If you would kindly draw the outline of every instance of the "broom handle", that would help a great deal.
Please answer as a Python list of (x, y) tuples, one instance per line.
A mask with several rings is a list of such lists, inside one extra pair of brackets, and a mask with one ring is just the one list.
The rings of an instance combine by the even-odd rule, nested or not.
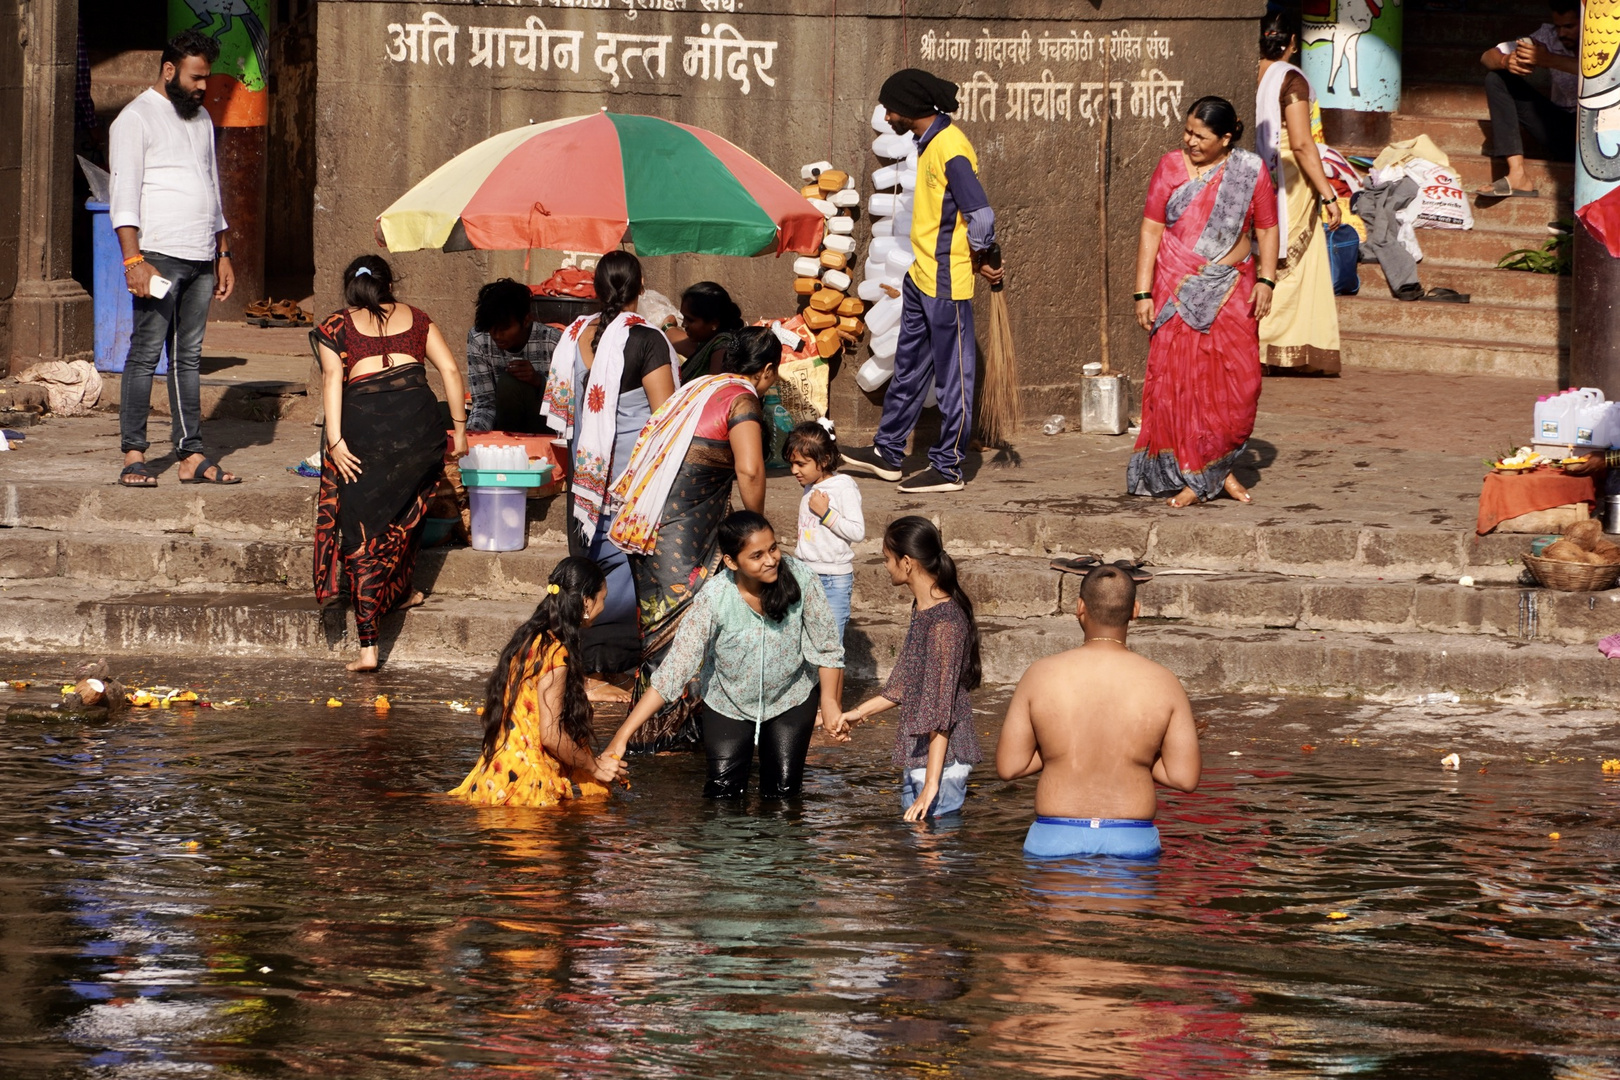
[[(981, 257), (983, 264), (995, 269), (1000, 268), (1002, 264), (1002, 251), (998, 243), (994, 243), (986, 249)], [(991, 286), (991, 292), (1001, 292), (1004, 287), (1004, 280), (995, 282)]]
[[(1105, 95), (1098, 159), (1098, 206), (1101, 255), (1099, 285), (1099, 336), (1101, 372), (1104, 376), (1112, 374), (1108, 328), (1109, 311), (1108, 296), (1108, 253), (1107, 194), (1110, 159), (1111, 102)], [(1108, 56), (1103, 57), (1103, 81), (1105, 88), (1109, 85)]]

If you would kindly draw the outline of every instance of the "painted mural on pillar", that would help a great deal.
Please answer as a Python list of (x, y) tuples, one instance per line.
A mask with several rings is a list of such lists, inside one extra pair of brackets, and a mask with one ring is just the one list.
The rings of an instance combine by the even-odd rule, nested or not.
[(1578, 101), (1578, 153), (1575, 174), (1575, 204), (1577, 216), (1592, 235), (1604, 245), (1611, 255), (1620, 258), (1620, 60), (1620, 0), (1586, 0), (1581, 39), (1581, 77)]
[(1366, 112), (1393, 112), (1398, 108), (1401, 94), (1402, 0), (1304, 0), (1301, 11), (1303, 48), (1301, 66), (1317, 94), (1321, 107)]
[(169, 0), (169, 25), (171, 34), (193, 28), (218, 40), (221, 51), (210, 78), (206, 106), (215, 124), (221, 127), (250, 127), (266, 125), (268, 118), (268, 0)]

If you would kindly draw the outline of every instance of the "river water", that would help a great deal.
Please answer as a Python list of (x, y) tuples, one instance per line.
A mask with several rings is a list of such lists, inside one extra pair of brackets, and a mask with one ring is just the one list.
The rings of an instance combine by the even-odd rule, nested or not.
[[(633, 787), (608, 803), (539, 810), (476, 810), (434, 795), (458, 782), (476, 754), (476, 720), (432, 700), (431, 678), (400, 676), (391, 712), (283, 700), (241, 711), (156, 711), (109, 725), (7, 723), (0, 767), (0, 1072), (9, 1077), (553, 1075), (567, 1077), (939, 1076), (1617, 1077), (1620, 1051), (1620, 775), (1601, 773), (1599, 758), (1620, 756), (1614, 715), (1228, 698), (1200, 701), (1206, 774), (1197, 795), (1163, 797), (1164, 856), (1155, 864), (1029, 864), (1018, 849), (1030, 816), (1032, 782), (1003, 785), (981, 766), (961, 821), (922, 828), (901, 823), (889, 754), (893, 727), (862, 727), (852, 747), (814, 747), (803, 803), (718, 805), (699, 799), (702, 759), (689, 754), (635, 760)], [(978, 723), (992, 747), (1001, 695), (982, 693)], [(1438, 766), (1451, 750), (1464, 759), (1455, 773)]]

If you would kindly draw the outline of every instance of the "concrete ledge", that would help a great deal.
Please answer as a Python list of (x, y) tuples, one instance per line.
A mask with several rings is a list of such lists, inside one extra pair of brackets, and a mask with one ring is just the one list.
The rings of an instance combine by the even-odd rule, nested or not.
[[(1613, 701), (1620, 693), (1620, 669), (1591, 647), (1509, 641), (1489, 637), (1412, 632), (1382, 636), (1287, 629), (1232, 629), (1150, 623), (1132, 633), (1133, 648), (1173, 669), (1196, 692), (1280, 692), (1401, 698), (1447, 689), (1471, 698), (1537, 703)], [(317, 608), (312, 597), (257, 589), (222, 593), (158, 593), (87, 599), (65, 583), (22, 585), (0, 592), (0, 645), (18, 653), (81, 651), (151, 656), (164, 654), (281, 656), (306, 661), (333, 659), (354, 651), (352, 624), (342, 612)], [(485, 668), (533, 606), (527, 601), (481, 601), (473, 605), (437, 597), (412, 612), (396, 614), (383, 621), (384, 658), (465, 663)], [(1032, 661), (1081, 643), (1080, 627), (1068, 616), (1015, 619), (986, 617), (982, 622), (985, 676), (988, 683), (1014, 683)], [(906, 633), (905, 620), (862, 613), (851, 625), (848, 636), (849, 668), (856, 677), (885, 677)]]

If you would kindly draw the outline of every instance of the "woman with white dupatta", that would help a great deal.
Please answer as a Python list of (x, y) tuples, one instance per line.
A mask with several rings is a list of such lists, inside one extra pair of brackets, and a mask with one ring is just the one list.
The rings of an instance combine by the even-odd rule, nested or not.
[(553, 353), (541, 414), (569, 443), (571, 465), (568, 534), (570, 555), (592, 558), (607, 577), (607, 604), (582, 642), (590, 671), (633, 670), (638, 658), (635, 587), (626, 556), (607, 539), (613, 520), (607, 508), (607, 492), (625, 471), (641, 429), (679, 385), (679, 358), (663, 334), (635, 313), (643, 289), (641, 264), (633, 254), (615, 251), (603, 255), (595, 269), (595, 290), (604, 310), (575, 320), (562, 335)]
[(1340, 371), (1340, 337), (1324, 219), (1330, 230), (1339, 226), (1341, 215), (1337, 196), (1323, 167), (1317, 144), (1322, 142), (1320, 110), (1306, 76), (1290, 61), (1298, 54), (1299, 26), (1296, 14), (1281, 11), (1269, 13), (1261, 19), (1259, 82), (1256, 101), (1256, 150), (1269, 169), (1277, 192), (1281, 240), (1277, 279), (1270, 310), (1259, 326), (1260, 358), (1268, 373), (1335, 374)]
[[(727, 353), (731, 373), (697, 378), (677, 391), (644, 429), (627, 469), (612, 489), (612, 542), (628, 553), (637, 596), (642, 644), (641, 665), (634, 696), (639, 701), (674, 641), (677, 628), (703, 585), (720, 567), (719, 526), (731, 511), (732, 482), (745, 509), (761, 514), (765, 495), (764, 413), (759, 397), (775, 382), (783, 345), (770, 328), (751, 327), (736, 332)], [(639, 728), (632, 749), (645, 752), (699, 744), (698, 695), (690, 687)]]

